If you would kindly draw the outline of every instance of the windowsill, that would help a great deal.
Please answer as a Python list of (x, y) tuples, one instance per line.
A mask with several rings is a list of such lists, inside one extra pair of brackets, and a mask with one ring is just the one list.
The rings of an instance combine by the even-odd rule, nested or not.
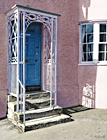
[(87, 62), (83, 63), (79, 63), (78, 66), (89, 66), (87, 65), (92, 66), (90, 65), (95, 66), (97, 65), (98, 66), (107, 66), (107, 62), (101, 62), (93, 63), (95, 62), (89, 63), (85, 63)]
[(85, 66), (92, 65), (98, 65), (95, 63), (79, 63), (78, 66), (84, 66), (87, 65)]

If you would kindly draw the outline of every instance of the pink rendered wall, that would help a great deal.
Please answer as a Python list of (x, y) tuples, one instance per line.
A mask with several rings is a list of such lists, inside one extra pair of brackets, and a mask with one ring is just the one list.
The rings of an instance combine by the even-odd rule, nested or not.
[(0, 118), (3, 117), (7, 116), (6, 115), (6, 102), (7, 86), (7, 49), (6, 34), (6, 19), (3, 13), (0, 13)]
[[(84, 106), (95, 108), (106, 108), (107, 110), (107, 76), (106, 78), (107, 72), (107, 65), (103, 66), (102, 65), (96, 66), (86, 66), (80, 65), (82, 66), (78, 66), (78, 75), (79, 93), (79, 104), (86, 105)], [(107, 4), (107, 0), (80, 0), (79, 3), (79, 23), (80, 21), (93, 20), (99, 21), (103, 20), (107, 20), (107, 10), (106, 6)], [(88, 84), (89, 86), (89, 87), (87, 86)]]
[(5, 116), (6, 114), (6, 104), (7, 84), (7, 53), (6, 32), (6, 15), (5, 17), (4, 13), (16, 4), (22, 5), (24, 6), (29, 5), (30, 7), (56, 13), (61, 14), (61, 17), (58, 17), (58, 46), (57, 55), (58, 53), (57, 61), (58, 65), (57, 66), (57, 97), (58, 105), (62, 107), (66, 107), (78, 105), (79, 104), (78, 95), (79, 97), (78, 80), (78, 53), (79, 47), (78, 49), (79, 35), (78, 21), (79, 17), (79, 0), (65, 0), (67, 1), (61, 0), (11, 0), (0, 0), (0, 61), (0, 111), (0, 118)]
[(68, 1), (63, 1), (62, 4), (60, 2), (61, 8), (61, 16), (58, 20), (58, 58), (58, 62), (57, 71), (58, 69), (57, 76), (57, 90), (58, 96), (57, 94), (58, 101), (58, 105), (62, 107), (68, 107), (78, 105), (78, 48), (79, 50), (78, 45), (79, 38), (78, 34), (79, 30), (78, 25), (78, 18), (79, 14), (78, 3), (79, 5), (78, 0), (72, 0)]

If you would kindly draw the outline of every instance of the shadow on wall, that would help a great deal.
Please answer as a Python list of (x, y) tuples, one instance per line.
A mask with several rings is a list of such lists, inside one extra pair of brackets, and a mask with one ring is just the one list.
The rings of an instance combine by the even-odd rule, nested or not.
[(87, 83), (85, 87), (83, 87), (83, 92), (82, 101), (82, 105), (89, 108), (95, 108), (95, 86), (93, 86), (95, 85), (91, 86), (88, 84)]
[(89, 8), (91, 4), (91, 0), (80, 0), (79, 3), (80, 7), (79, 5), (79, 21), (83, 21), (88, 20), (88, 8)]

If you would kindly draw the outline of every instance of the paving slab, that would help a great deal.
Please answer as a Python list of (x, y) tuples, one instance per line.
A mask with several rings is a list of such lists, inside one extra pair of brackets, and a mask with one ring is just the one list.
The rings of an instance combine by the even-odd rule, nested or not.
[(30, 131), (23, 133), (17, 130), (14, 126), (14, 125), (7, 121), (7, 119), (4, 119), (0, 120), (0, 140), (39, 140), (107, 140), (107, 109), (93, 109), (87, 110), (87, 108), (80, 107), (76, 107), (74, 108), (68, 108), (69, 115), (71, 115), (74, 121), (68, 122), (69, 123), (60, 124), (53, 126), (48, 127), (39, 129), (37, 130)]

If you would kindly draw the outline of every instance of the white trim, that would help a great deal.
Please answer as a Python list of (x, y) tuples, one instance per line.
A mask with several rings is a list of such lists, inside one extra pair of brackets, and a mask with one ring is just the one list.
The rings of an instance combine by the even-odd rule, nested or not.
[(95, 63), (98, 62), (98, 58), (99, 46), (98, 39), (99, 41), (99, 25), (100, 24), (96, 23), (94, 24), (93, 25), (94, 29), (93, 36), (93, 60)]
[[(17, 112), (19, 112), (19, 81), (18, 83), (19, 77), (19, 47), (20, 43), (19, 40), (20, 42), (20, 37), (19, 33), (20, 29), (20, 20), (18, 20), (18, 24), (17, 31), (18, 32), (17, 39)], [(17, 10), (17, 15), (18, 13), (17, 18), (20, 19), (20, 14), (18, 8)]]
[(77, 65), (80, 66), (107, 66), (107, 63), (95, 63), (97, 64), (89, 63), (84, 63), (86, 64), (82, 63)]
[(26, 101), (25, 96), (25, 12), (23, 12), (23, 62), (24, 60), (23, 67), (23, 88), (24, 86), (23, 91), (23, 109), (24, 113), (23, 118), (24, 121), (23, 121), (25, 125), (25, 99)]
[(45, 90), (44, 79), (45, 81), (44, 74), (44, 50), (45, 46), (44, 48), (45, 44), (45, 25), (43, 25), (43, 90)]
[(52, 81), (53, 83), (52, 76), (53, 76), (52, 69), (53, 65), (52, 64), (52, 58), (53, 46), (53, 17), (52, 19), (52, 25), (51, 38), (51, 94), (50, 105), (52, 108), (52, 84), (53, 86)]
[(15, 13), (17, 13), (17, 9), (14, 9), (14, 10), (8, 13), (7, 16), (8, 17), (14, 14)]
[(55, 64), (54, 62), (55, 66), (55, 93), (56, 91), (55, 96), (55, 105), (57, 105), (57, 19), (55, 19), (56, 21), (56, 42), (55, 55)]
[(8, 55), (9, 51), (9, 50), (8, 46), (9, 48), (8, 40), (9, 42), (8, 29), (8, 18), (7, 20), (8, 17), (6, 15), (6, 27), (7, 31), (6, 29), (7, 37), (7, 65), (8, 79), (8, 94), (10, 94), (10, 90), (11, 86), (9, 81), (10, 79), (10, 72), (9, 74), (10, 70), (8, 69), (10, 69), (10, 65), (11, 65), (9, 62), (9, 53)]
[(79, 63), (83, 62), (82, 61), (82, 53), (81, 40), (81, 24), (79, 27)]

